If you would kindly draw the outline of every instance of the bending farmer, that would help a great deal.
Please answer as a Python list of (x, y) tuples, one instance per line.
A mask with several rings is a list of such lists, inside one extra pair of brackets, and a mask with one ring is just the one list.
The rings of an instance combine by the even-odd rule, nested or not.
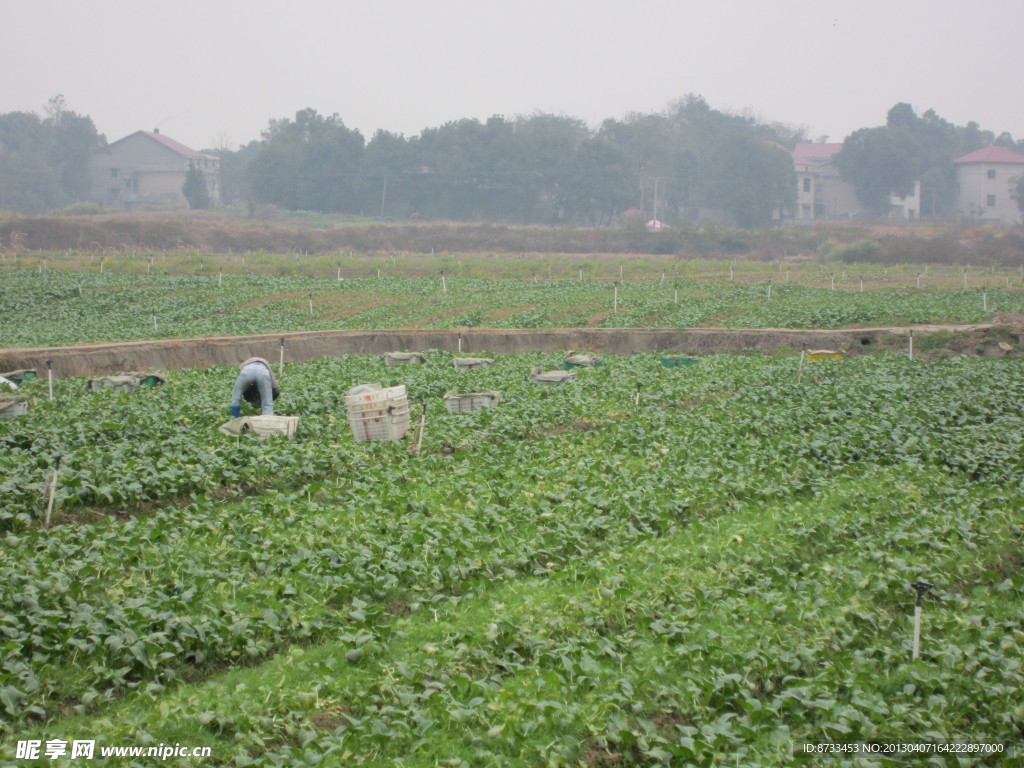
[(265, 359), (258, 357), (251, 357), (242, 363), (240, 372), (233, 389), (231, 403), (231, 414), (235, 419), (241, 415), (241, 402), (243, 398), (252, 405), (260, 407), (262, 415), (274, 415), (273, 402), (280, 394), (280, 390), (269, 364)]

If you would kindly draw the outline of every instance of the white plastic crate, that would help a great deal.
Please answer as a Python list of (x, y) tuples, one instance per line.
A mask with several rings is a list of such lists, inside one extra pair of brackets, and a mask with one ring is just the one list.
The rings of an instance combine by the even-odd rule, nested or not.
[(264, 415), (250, 416), (248, 422), (252, 431), (261, 436), (265, 436), (273, 434), (283, 434), (289, 439), (293, 438), (297, 430), (300, 417), (292, 416)]
[(482, 367), (489, 367), (494, 364), (494, 359), (487, 358), (461, 357), (459, 358), (453, 358), (450, 363), (452, 367), (458, 370), (469, 370)]
[(26, 414), (28, 409), (28, 402), (19, 398), (14, 399), (0, 399), (0, 417), (5, 418), (14, 418)]
[(412, 365), (422, 364), (426, 363), (426, 356), (420, 353), (412, 352), (390, 352), (384, 354), (385, 361), (387, 366)]
[(354, 436), (357, 442), (400, 439), (409, 429), (409, 406), (404, 385), (384, 388), (378, 383), (359, 385), (350, 389), (345, 399), (348, 420)]
[(87, 388), (94, 391), (99, 391), (105, 389), (111, 389), (115, 392), (124, 393), (128, 393), (136, 391), (140, 385), (138, 377), (127, 375), (115, 375), (111, 376), (100, 377), (87, 380)]
[(444, 397), (447, 410), (452, 413), (469, 413), (482, 408), (496, 406), (500, 399), (500, 393), (493, 391), (488, 391), (477, 393), (465, 393), (447, 392)]
[(356, 386), (350, 389), (345, 398), (345, 404), (347, 408), (357, 405), (362, 405), (385, 401), (404, 399), (407, 393), (404, 385), (384, 388), (380, 383), (373, 383)]
[(356, 442), (395, 440), (402, 438), (408, 430), (410, 425), (410, 413), (408, 403), (402, 402), (388, 405), (382, 408), (357, 412), (349, 412), (348, 418), (349, 424)]

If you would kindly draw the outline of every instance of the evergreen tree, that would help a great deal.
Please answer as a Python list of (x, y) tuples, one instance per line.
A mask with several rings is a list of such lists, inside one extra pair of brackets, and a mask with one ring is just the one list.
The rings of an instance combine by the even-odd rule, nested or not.
[(196, 167), (194, 163), (190, 161), (184, 184), (182, 188), (182, 192), (188, 202), (190, 209), (195, 210), (208, 210), (211, 206), (211, 199), (204, 175), (201, 170)]

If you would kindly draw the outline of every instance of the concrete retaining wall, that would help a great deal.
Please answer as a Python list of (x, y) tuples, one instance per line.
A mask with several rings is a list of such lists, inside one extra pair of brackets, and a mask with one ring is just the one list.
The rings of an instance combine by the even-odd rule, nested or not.
[[(388, 351), (439, 349), (457, 352), (461, 336), (463, 353), (513, 354), (534, 351), (578, 350), (620, 355), (654, 351), (685, 353), (736, 352), (747, 350), (773, 352), (783, 347), (833, 348), (845, 343), (851, 349), (893, 345), (906, 338), (906, 329), (807, 330), (773, 329), (745, 330), (707, 329), (551, 329), (538, 330), (473, 328), (460, 330), (398, 330), (376, 331), (352, 330), (110, 343), (34, 349), (0, 349), (0, 371), (35, 367), (42, 375), (51, 359), (55, 377), (97, 375), (127, 370), (194, 368), (237, 364), (251, 356), (261, 356), (275, 364), (279, 358), (281, 338), (285, 344), (285, 361), (296, 362), (346, 354), (381, 354)], [(976, 330), (980, 326), (965, 326), (963, 330)]]

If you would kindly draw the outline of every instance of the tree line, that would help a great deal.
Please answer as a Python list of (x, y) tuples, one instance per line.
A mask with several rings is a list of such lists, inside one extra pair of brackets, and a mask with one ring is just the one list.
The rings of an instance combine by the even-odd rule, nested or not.
[(273, 120), (260, 140), (222, 157), (224, 195), (285, 208), (349, 213), (386, 218), (422, 218), (538, 224), (609, 224), (632, 206), (651, 216), (674, 218), (675, 211), (715, 210), (741, 226), (765, 223), (795, 202), (793, 166), (785, 145), (794, 143), (800, 132), (713, 110), (700, 98), (690, 96), (663, 112), (607, 120), (595, 131), (576, 118), (547, 114), (452, 121), (409, 138), (379, 129), (367, 142), (359, 132), (346, 127), (338, 115), (324, 116), (311, 109), (299, 111), (293, 119)]
[[(759, 226), (792, 214), (796, 201), (795, 176), (789, 150), (807, 138), (805, 130), (712, 109), (702, 97), (690, 95), (655, 113), (633, 113), (621, 119), (607, 119), (594, 130), (577, 118), (548, 114), (456, 120), (409, 137), (378, 129), (368, 141), (339, 117), (303, 108), (292, 118), (272, 119), (260, 138), (235, 150), (203, 149), (221, 158), (221, 187), (224, 204), (258, 210), (263, 206), (405, 220), (414, 218), (537, 224), (607, 225), (632, 208), (639, 226), (650, 216), (670, 221), (711, 216), (742, 227)], [(919, 117), (909, 104), (894, 105), (884, 126), (860, 129), (845, 139), (838, 167), (868, 211), (884, 215), (890, 193), (906, 194), (921, 180), (923, 215), (952, 216), (955, 197), (954, 157), (994, 143), (1024, 151), (1024, 143), (980, 128), (976, 123), (954, 126), (930, 110)], [(89, 118), (69, 111), (59, 95), (47, 105), (45, 117), (23, 112), (0, 114), (0, 210), (44, 211), (89, 198), (88, 157), (106, 143)]]
[(47, 103), (43, 116), (23, 111), (0, 114), (0, 209), (27, 212), (43, 212), (88, 199), (91, 183), (89, 160), (92, 154), (106, 144), (104, 137), (98, 133), (91, 118), (69, 110), (63, 97), (58, 94)]
[(837, 160), (842, 177), (852, 185), (861, 204), (871, 213), (883, 216), (888, 209), (890, 194), (905, 195), (913, 192), (915, 182), (921, 181), (921, 214), (927, 217), (947, 218), (955, 215), (957, 190), (955, 158), (989, 146), (1002, 146), (1024, 154), (1024, 140), (1015, 142), (1009, 133), (1004, 132), (996, 136), (993, 132), (982, 130), (975, 121), (962, 126), (954, 125), (930, 109), (919, 117), (910, 104), (901, 102), (889, 109), (885, 126), (859, 129), (846, 138)]

